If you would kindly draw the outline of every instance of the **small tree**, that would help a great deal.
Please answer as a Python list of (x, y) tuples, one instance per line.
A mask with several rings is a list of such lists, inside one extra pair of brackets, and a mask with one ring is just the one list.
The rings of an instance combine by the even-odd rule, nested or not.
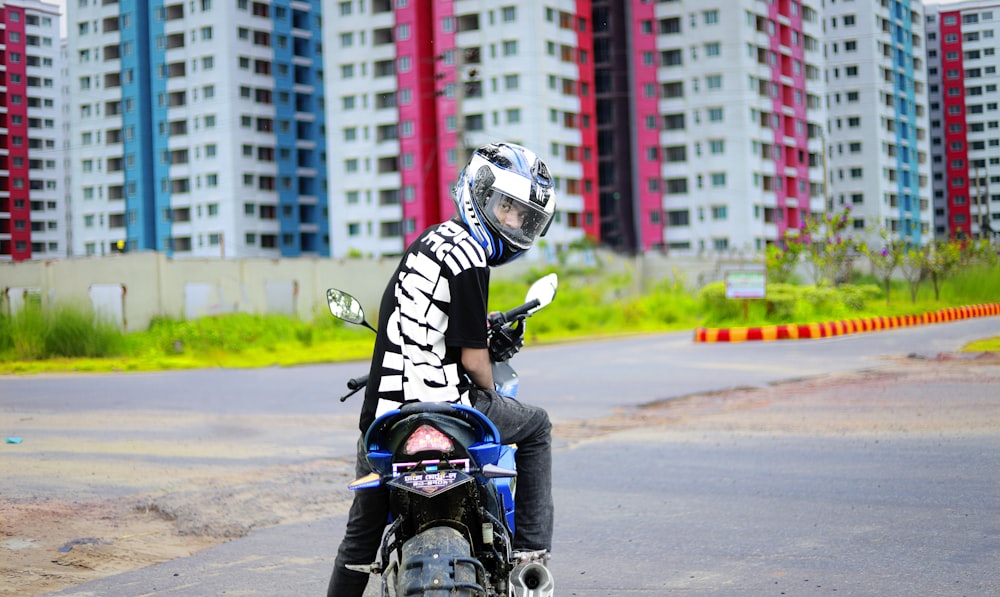
[(889, 231), (884, 228), (880, 228), (879, 233), (882, 243), (881, 247), (875, 249), (866, 243), (862, 244), (861, 251), (868, 257), (873, 275), (881, 282), (885, 291), (887, 305), (890, 301), (891, 278), (900, 261), (900, 241), (891, 239)]
[(985, 238), (972, 241), (967, 243), (966, 254), (966, 263), (980, 263), (984, 265), (995, 266), (1000, 264), (1000, 252), (995, 244)]
[(814, 282), (817, 286), (825, 279), (835, 286), (849, 278), (856, 252), (855, 242), (845, 234), (850, 217), (850, 206), (846, 206), (841, 212), (808, 219), (805, 229), (809, 240), (809, 255), (811, 260)]
[(909, 287), (911, 298), (911, 302), (915, 303), (917, 294), (919, 290), (920, 285), (926, 274), (927, 256), (927, 252), (920, 247), (916, 247), (902, 251), (900, 255), (900, 267), (907, 282)]
[(940, 286), (943, 280), (950, 276), (961, 261), (961, 245), (953, 240), (946, 242), (935, 242), (928, 248), (925, 262), (926, 272), (931, 281), (934, 291), (936, 301), (940, 299)]
[(787, 283), (791, 278), (795, 268), (807, 246), (801, 237), (787, 233), (784, 242), (784, 248), (776, 245), (769, 245), (766, 250), (765, 259), (768, 280), (775, 283)]

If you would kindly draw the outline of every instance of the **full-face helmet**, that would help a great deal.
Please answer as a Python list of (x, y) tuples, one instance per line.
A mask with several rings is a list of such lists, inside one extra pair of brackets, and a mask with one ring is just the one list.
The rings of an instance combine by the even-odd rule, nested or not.
[(454, 192), (458, 214), (467, 225), (472, 235), (486, 251), (489, 265), (500, 265), (518, 257), (531, 247), (536, 239), (547, 232), (555, 209), (556, 199), (551, 176), (547, 166), (531, 151), (517, 144), (495, 143), (478, 148), (462, 172)]

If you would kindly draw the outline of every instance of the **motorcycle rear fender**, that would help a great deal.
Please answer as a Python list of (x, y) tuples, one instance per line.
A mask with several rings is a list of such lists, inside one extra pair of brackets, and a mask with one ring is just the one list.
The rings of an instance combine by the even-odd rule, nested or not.
[(486, 464), (499, 464), (501, 453), (500, 435), (495, 426), (487, 417), (475, 409), (460, 404), (446, 403), (418, 403), (405, 404), (401, 409), (394, 410), (386, 413), (374, 421), (366, 433), (364, 438), (369, 464), (377, 472), (386, 476), (392, 474), (392, 449), (389, 443), (389, 431), (400, 418), (423, 413), (444, 414), (455, 417), (472, 425), (478, 440), (467, 447), (469, 454), (480, 468)]

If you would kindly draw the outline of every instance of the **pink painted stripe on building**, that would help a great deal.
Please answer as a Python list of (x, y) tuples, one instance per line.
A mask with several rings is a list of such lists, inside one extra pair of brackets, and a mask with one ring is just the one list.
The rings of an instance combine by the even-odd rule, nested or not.
[(790, 0), (780, 0), (769, 5), (768, 16), (775, 26), (774, 33), (769, 33), (770, 49), (778, 58), (771, 66), (772, 96), (772, 109), (778, 120), (774, 130), (774, 145), (781, 150), (780, 159), (775, 153), (776, 187), (777, 209), (784, 215), (777, 222), (778, 239), (783, 238), (787, 230), (800, 228), (809, 212), (809, 181), (807, 103), (805, 76), (804, 38), (801, 10), (792, 11)]
[[(463, 59), (456, 45), (455, 34), (455, 25), (449, 28), (444, 27), (446, 22), (455, 22), (455, 3), (450, 1), (433, 1), (418, 4), (432, 4), (432, 28), (434, 32), (434, 90), (432, 94), (435, 99), (437, 115), (435, 137), (436, 141), (438, 166), (436, 176), (438, 212), (444, 220), (455, 213), (454, 203), (450, 196), (450, 190), (457, 180), (459, 171), (464, 165), (465, 155), (464, 142), (459, 137), (458, 132), (462, 127), (456, 96), (448, 97), (443, 93), (449, 84), (457, 85), (459, 81), (458, 67)], [(454, 53), (454, 61), (450, 64), (446, 64), (443, 58), (449, 52)], [(456, 128), (449, 130), (447, 125), (450, 119), (456, 122)], [(449, 163), (448, 155), (456, 156), (455, 163)]]
[[(635, 195), (639, 222), (637, 227), (642, 249), (649, 250), (665, 242), (664, 233), (663, 195), (658, 185), (651, 190), (649, 181), (662, 179), (659, 117), (657, 69), (657, 53), (655, 27), (648, 33), (643, 33), (642, 22), (656, 23), (654, 3), (633, 1), (631, 8), (631, 24), (633, 52), (634, 87), (631, 91), (634, 103), (635, 117), (635, 153), (637, 177), (633, 191)], [(649, 96), (644, 92), (650, 84), (656, 92)], [(655, 147), (655, 156), (651, 156), (647, 150)], [(654, 59), (648, 62), (644, 57), (651, 54)], [(652, 128), (646, 125), (650, 118), (654, 124)]]
[(580, 107), (577, 123), (580, 131), (581, 160), (583, 175), (580, 191), (583, 197), (583, 228), (586, 236), (596, 241), (600, 241), (600, 214), (598, 186), (598, 163), (597, 132), (592, 16), (592, 0), (576, 0), (576, 17), (583, 26), (577, 26), (577, 61), (579, 84), (578, 88)]
[(776, 196), (777, 210), (781, 213), (781, 217), (777, 218), (777, 238), (783, 238), (789, 226), (786, 210), (787, 200), (787, 191), (785, 181), (785, 170), (784, 161), (785, 157), (784, 140), (784, 100), (781, 88), (782, 60), (783, 56), (781, 51), (783, 26), (779, 23), (780, 7), (779, 2), (771, 2), (768, 7), (768, 17), (774, 27), (773, 31), (769, 31), (769, 49), (772, 56), (777, 56), (777, 60), (771, 61), (771, 81), (770, 90), (772, 102), (772, 118), (771, 125), (774, 132), (774, 149), (782, 151), (779, 159), (776, 153), (772, 153), (775, 166), (775, 183), (772, 189)]
[[(437, 174), (439, 161), (436, 145), (436, 97), (434, 91), (436, 61), (434, 57), (435, 45), (431, 27), (432, 13), (428, 3), (412, 2), (395, 9), (395, 44), (397, 64), (397, 103), (399, 130), (402, 213), (404, 224), (404, 242), (408, 244), (427, 227), (442, 220), (439, 199), (440, 191)], [(405, 226), (408, 221), (413, 227)]]
[(792, 78), (792, 93), (790, 98), (785, 97), (786, 105), (791, 101), (798, 127), (793, 129), (795, 150), (786, 164), (794, 164), (796, 171), (796, 187), (794, 191), (797, 201), (797, 215), (794, 224), (800, 227), (810, 211), (810, 191), (807, 106), (806, 67), (804, 34), (802, 11), (800, 8), (795, 14), (790, 14), (791, 28), (797, 36), (797, 43), (791, 43), (791, 49), (793, 62), (790, 71), (786, 71), (786, 75)]

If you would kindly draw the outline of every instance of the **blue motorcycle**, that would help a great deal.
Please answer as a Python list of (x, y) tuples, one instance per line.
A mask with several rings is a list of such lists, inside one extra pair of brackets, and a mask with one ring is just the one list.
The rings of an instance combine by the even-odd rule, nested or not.
[[(349, 567), (360, 572), (382, 575), (382, 597), (552, 597), (554, 582), (547, 568), (538, 562), (518, 563), (512, 559), (511, 541), (514, 531), (514, 495), (516, 490), (515, 447), (502, 444), (497, 429), (490, 420), (474, 408), (452, 403), (411, 402), (374, 420), (364, 437), (368, 462), (374, 472), (349, 484), (351, 490), (384, 486), (389, 490), (390, 520), (376, 563)], [(557, 274), (549, 274), (531, 285), (524, 304), (509, 311), (490, 314), (488, 323), (489, 345), (497, 393), (515, 398), (520, 380), (508, 361), (522, 348), (526, 318), (553, 301), (558, 284)], [(357, 298), (332, 288), (326, 293), (331, 313), (342, 320), (372, 329)], [(366, 386), (367, 375), (347, 381), (349, 392), (342, 401)]]

